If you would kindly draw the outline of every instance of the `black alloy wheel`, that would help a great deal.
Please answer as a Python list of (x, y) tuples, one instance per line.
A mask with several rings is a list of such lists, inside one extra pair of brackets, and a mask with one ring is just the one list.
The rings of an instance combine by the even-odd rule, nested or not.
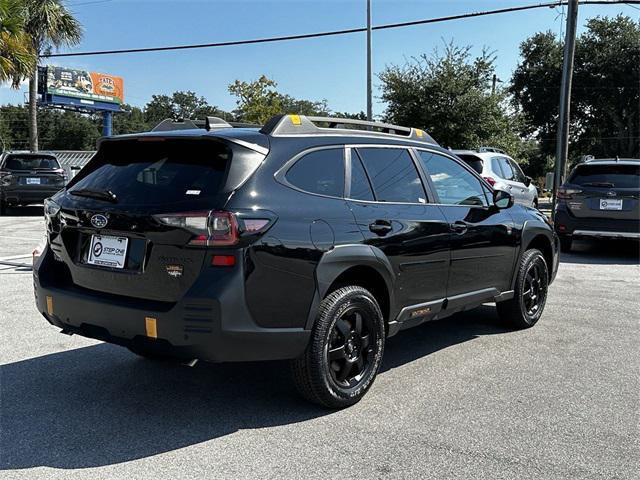
[(332, 380), (342, 388), (351, 388), (356, 387), (374, 363), (375, 349), (371, 341), (376, 335), (369, 313), (357, 306), (352, 306), (344, 312), (334, 324), (327, 350), (327, 361)]
[(499, 317), (516, 328), (528, 328), (534, 325), (542, 315), (546, 303), (549, 278), (549, 271), (543, 254), (538, 249), (529, 249), (522, 255), (517, 273), (513, 298), (496, 304)]
[(377, 301), (369, 291), (359, 286), (347, 286), (335, 290), (322, 301), (309, 344), (304, 354), (299, 358), (292, 361), (292, 371), (295, 385), (302, 396), (311, 401), (330, 408), (342, 408), (352, 405), (361, 399), (371, 386), (380, 367), (384, 348), (385, 332), (384, 320)]

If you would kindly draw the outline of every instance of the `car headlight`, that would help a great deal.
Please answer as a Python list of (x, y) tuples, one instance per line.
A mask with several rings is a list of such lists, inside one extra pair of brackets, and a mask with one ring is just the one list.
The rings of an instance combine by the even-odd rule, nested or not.
[(50, 199), (46, 199), (44, 202), (44, 211), (45, 217), (49, 217), (48, 218), (56, 216), (59, 212), (61, 208), (57, 203)]

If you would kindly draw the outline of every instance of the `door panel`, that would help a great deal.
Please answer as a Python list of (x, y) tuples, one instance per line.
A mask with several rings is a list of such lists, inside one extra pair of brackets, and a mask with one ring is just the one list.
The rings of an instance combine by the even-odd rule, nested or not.
[[(449, 264), (449, 226), (441, 210), (433, 204), (426, 204), (427, 196), (412, 157), (406, 148), (363, 148), (350, 150), (348, 157), (350, 184), (348, 195), (351, 199), (349, 203), (359, 227), (367, 243), (380, 249), (391, 262), (396, 278), (396, 299), (399, 306), (406, 306), (444, 298)], [(361, 200), (374, 197), (375, 201)]]
[(506, 211), (493, 208), (454, 206), (447, 205), (441, 207), (449, 224), (464, 226), (451, 234), (451, 261), (447, 291), (448, 297), (488, 288), (495, 288), (499, 291), (510, 290), (515, 251), (515, 237), (513, 233), (513, 222), (511, 217)]
[(510, 289), (516, 242), (513, 232), (513, 221), (509, 213), (490, 205), (482, 183), (474, 171), (452, 158), (437, 153), (419, 150), (420, 161), (430, 180), (437, 195), (440, 207), (451, 229), (451, 237), (450, 241), (451, 257), (447, 287), (447, 298), (480, 290), (492, 288), (502, 291)]
[[(358, 224), (368, 244), (378, 248), (386, 255), (392, 265), (396, 278), (397, 285), (396, 298), (398, 305), (405, 306), (446, 298), (446, 282), (449, 265), (449, 230), (447, 221), (439, 208), (434, 205), (420, 205), (351, 201), (349, 203)], [(390, 225), (387, 230), (375, 231), (375, 225)]]

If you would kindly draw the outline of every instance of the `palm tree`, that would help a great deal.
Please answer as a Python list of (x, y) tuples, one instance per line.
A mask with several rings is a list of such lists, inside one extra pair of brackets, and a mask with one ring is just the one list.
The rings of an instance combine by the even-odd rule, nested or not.
[(30, 75), (36, 64), (36, 57), (27, 36), (24, 31), (24, 3), (16, 0), (0, 0), (0, 83), (12, 81), (12, 86), (17, 88), (21, 79)]
[[(53, 47), (57, 48), (76, 45), (80, 42), (82, 35), (82, 28), (80, 24), (64, 5), (62, 0), (23, 0), (26, 9), (24, 30), (30, 38), (32, 49), (38, 57), (45, 51)], [(37, 151), (38, 147), (37, 120), (37, 64), (31, 71), (29, 78), (29, 118), (30, 132), (29, 136), (31, 150)]]

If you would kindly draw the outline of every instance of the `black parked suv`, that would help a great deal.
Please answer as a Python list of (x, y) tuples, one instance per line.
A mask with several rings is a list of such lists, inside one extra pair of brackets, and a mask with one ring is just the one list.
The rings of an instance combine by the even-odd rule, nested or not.
[(7, 206), (14, 205), (24, 205), (36, 203), (40, 203), (64, 187), (66, 180), (66, 173), (60, 166), (55, 156), (47, 153), (21, 152), (9, 152), (3, 153), (0, 157), (0, 215), (4, 214)]
[(579, 164), (572, 170), (564, 184), (558, 189), (556, 207), (555, 228), (560, 238), (562, 250), (570, 252), (573, 238), (617, 238), (640, 239), (640, 159), (590, 159)]
[(45, 203), (49, 243), (33, 268), (37, 307), (50, 323), (68, 332), (123, 345), (141, 356), (228, 361), (291, 359), (293, 378), (300, 392), (310, 400), (336, 409), (356, 403), (370, 387), (380, 367), (386, 339), (401, 330), (494, 301), (500, 316), (518, 328), (530, 327), (539, 320), (558, 264), (557, 240), (546, 218), (535, 209), (514, 205), (509, 193), (494, 190), (472, 169), (419, 129), (352, 120), (285, 115), (275, 117), (260, 129), (226, 128), (209, 121), (207, 130), (160, 131), (102, 139), (95, 156), (66, 188)]

